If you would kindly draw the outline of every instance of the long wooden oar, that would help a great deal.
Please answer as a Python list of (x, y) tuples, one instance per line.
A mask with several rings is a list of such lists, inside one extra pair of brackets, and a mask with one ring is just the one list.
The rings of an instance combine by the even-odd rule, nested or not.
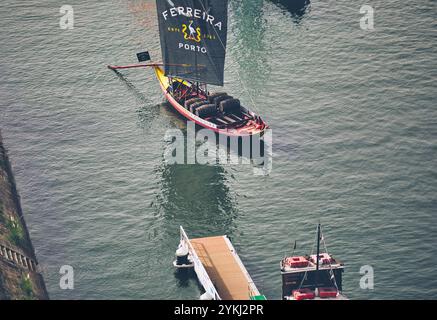
[[(118, 66), (108, 65), (107, 67), (112, 70), (125, 69), (134, 68), (151, 67), (155, 67), (168, 65), (168, 66), (187, 67), (193, 67), (192, 65), (186, 64), (173, 64), (153, 63), (148, 63), (146, 64), (134, 64), (122, 66)], [(196, 67), (201, 68), (205, 66), (203, 66), (199, 65)]]
[(159, 63), (151, 63), (147, 64), (134, 64), (122, 66), (116, 66), (108, 65), (107, 67), (112, 70), (125, 69), (134, 68), (149, 67), (153, 67), (162, 66), (165, 64)]

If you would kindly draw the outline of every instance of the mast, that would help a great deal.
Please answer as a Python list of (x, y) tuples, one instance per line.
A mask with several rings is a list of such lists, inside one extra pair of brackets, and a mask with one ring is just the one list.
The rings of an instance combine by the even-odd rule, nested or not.
[(318, 272), (319, 268), (319, 263), (320, 247), (320, 234), (321, 232), (320, 223), (318, 224), (317, 233), (317, 254), (316, 259), (317, 257), (316, 264), (316, 269)]
[(317, 290), (318, 281), (319, 267), (320, 243), (321, 229), (321, 226), (319, 222), (317, 229), (317, 247), (316, 264), (316, 269), (315, 282), (315, 286)]

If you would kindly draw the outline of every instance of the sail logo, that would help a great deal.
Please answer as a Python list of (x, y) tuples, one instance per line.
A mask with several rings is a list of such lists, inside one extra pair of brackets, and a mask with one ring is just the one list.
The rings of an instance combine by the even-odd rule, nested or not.
[(165, 21), (170, 17), (174, 18), (180, 16), (184, 16), (190, 18), (199, 19), (203, 20), (208, 23), (215, 28), (218, 28), (222, 32), (223, 24), (220, 20), (218, 23), (214, 16), (211, 15), (204, 11), (198, 9), (194, 9), (190, 7), (173, 7), (168, 10), (163, 11), (161, 14)]
[[(191, 40), (196, 42), (200, 42), (201, 40), (201, 31), (200, 27), (194, 28), (193, 25), (193, 21), (191, 20), (188, 26), (186, 24), (182, 24), (182, 32), (184, 35), (184, 39), (187, 40)], [(187, 31), (188, 29), (189, 33)]]

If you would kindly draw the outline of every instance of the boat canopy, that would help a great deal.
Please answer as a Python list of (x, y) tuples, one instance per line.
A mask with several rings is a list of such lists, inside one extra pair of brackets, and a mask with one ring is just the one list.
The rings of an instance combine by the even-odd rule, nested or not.
[(188, 80), (222, 86), (224, 81), (224, 69), (227, 35), (227, 16), (228, 0), (156, 0), (163, 62), (165, 75), (171, 77), (176, 77)]

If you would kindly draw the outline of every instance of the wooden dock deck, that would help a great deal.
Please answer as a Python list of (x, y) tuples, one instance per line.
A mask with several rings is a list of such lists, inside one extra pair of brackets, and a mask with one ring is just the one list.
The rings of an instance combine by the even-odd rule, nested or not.
[(235, 250), (226, 236), (219, 236), (203, 238), (191, 239), (191, 243), (216, 289), (222, 300), (250, 300), (250, 291), (253, 284), (245, 268), (236, 254)]
[(190, 259), (192, 261), (194, 269), (199, 280), (209, 298), (215, 300), (266, 300), (265, 296), (261, 295), (239, 257), (228, 236), (218, 236), (190, 239), (187, 235), (182, 226), (180, 228), (180, 241), (179, 248), (186, 248)]

